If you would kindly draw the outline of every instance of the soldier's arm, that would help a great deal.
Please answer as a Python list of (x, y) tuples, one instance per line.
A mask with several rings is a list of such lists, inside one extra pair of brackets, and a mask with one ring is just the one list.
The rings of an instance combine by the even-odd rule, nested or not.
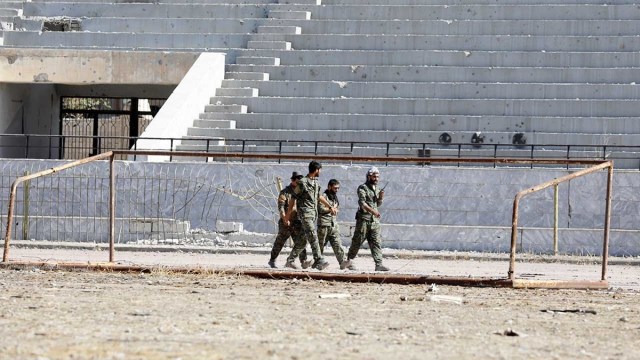
[(284, 221), (287, 214), (287, 210), (288, 210), (285, 205), (287, 200), (285, 195), (281, 193), (278, 198), (278, 210), (280, 218)]
[(338, 214), (337, 213), (337, 208), (332, 206), (326, 199), (324, 196), (319, 196), (319, 202), (327, 208), (328, 208), (332, 215)]
[(291, 220), (292, 214), (296, 206), (296, 200), (297, 199), (293, 198), (289, 201), (289, 207), (288, 207), (284, 221), (287, 226), (288, 226)]
[(319, 214), (323, 215), (331, 212), (331, 210), (329, 206), (326, 205), (321, 201), (326, 199), (324, 195), (320, 195), (319, 200), (318, 208)]
[(384, 190), (380, 190), (378, 193), (377, 200), (377, 206), (380, 207), (382, 205), (384, 196)]
[(378, 218), (382, 216), (381, 215), (378, 211), (367, 204), (366, 199), (366, 191), (363, 187), (359, 187), (358, 190), (358, 199), (360, 208)]

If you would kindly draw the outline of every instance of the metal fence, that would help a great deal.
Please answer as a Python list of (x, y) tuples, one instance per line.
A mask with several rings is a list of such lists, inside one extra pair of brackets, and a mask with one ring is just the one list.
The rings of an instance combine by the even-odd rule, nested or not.
[[(462, 160), (470, 158), (480, 158), (497, 159), (504, 158), (578, 160), (614, 160), (617, 168), (632, 169), (640, 169), (640, 146), (529, 144), (520, 145), (506, 144), (470, 144), (454, 143), (450, 144), (428, 143), (351, 142), (337, 141), (298, 141), (276, 140), (203, 138), (186, 140), (182, 138), (143, 138), (147, 140), (154, 140), (168, 149), (173, 149), (213, 153), (254, 153), (328, 155), (373, 156), (383, 157), (406, 156), (425, 158), (419, 165), (430, 165), (429, 159), (438, 158), (458, 158), (462, 161), (456, 166), (469, 166)], [(102, 151), (137, 150), (139, 137), (123, 136), (48, 135), (22, 134), (0, 134), (0, 157), (7, 158), (72, 159), (83, 158), (98, 149)], [(193, 161), (197, 159), (176, 158), (169, 156), (167, 161)], [(202, 158), (197, 161), (210, 161), (214, 158)], [(496, 162), (487, 166), (497, 166)]]
[[(115, 242), (161, 240), (165, 242), (198, 234), (216, 236), (220, 233), (218, 212), (225, 197), (235, 197), (243, 202), (238, 208), (260, 213), (268, 221), (275, 221), (274, 203), (276, 179), (263, 181), (248, 189), (238, 189), (230, 179), (217, 179), (207, 170), (217, 166), (198, 166), (194, 163), (189, 169), (169, 166), (164, 162), (140, 172), (140, 167), (131, 167), (129, 162), (115, 163), (115, 151), (23, 175), (12, 183), (9, 197), (3, 201), (7, 208), (3, 262), (8, 262), (11, 239), (46, 236), (64, 240), (109, 242), (109, 261), (114, 262)], [(607, 187), (602, 270), (602, 280), (606, 280), (606, 268), (611, 200), (612, 163), (586, 160), (569, 161), (534, 160), (543, 164), (557, 163), (592, 167), (526, 190), (529, 193), (604, 169), (609, 169)], [(401, 164), (413, 164), (422, 159), (413, 157), (372, 157), (319, 155), (312, 158), (324, 161), (371, 163), (391, 162)], [(227, 153), (228, 159), (255, 159), (309, 161), (309, 155), (292, 155)], [(509, 279), (514, 280), (517, 231), (517, 215), (519, 198), (527, 194), (519, 192), (514, 203)], [(149, 155), (197, 157), (210, 157), (215, 154), (208, 153), (123, 151), (122, 155)], [(495, 159), (500, 164), (529, 164), (532, 160), (512, 159)], [(432, 161), (445, 164), (454, 163), (461, 159), (432, 159)], [(474, 158), (464, 162), (489, 163), (492, 159)], [(231, 216), (243, 218), (241, 213), (234, 212)], [(247, 176), (237, 176), (246, 183)], [(198, 231), (194, 232), (193, 227), (204, 227)], [(245, 171), (253, 168), (245, 165)], [(228, 185), (215, 185), (222, 182)]]

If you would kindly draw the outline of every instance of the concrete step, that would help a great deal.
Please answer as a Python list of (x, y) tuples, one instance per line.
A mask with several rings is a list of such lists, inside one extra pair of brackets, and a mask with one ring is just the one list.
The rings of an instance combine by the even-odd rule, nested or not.
[[(79, 19), (82, 31), (97, 32), (175, 33), (257, 33), (259, 27), (293, 28), (298, 27), (306, 34), (391, 34), (404, 35), (408, 34), (421, 35), (427, 34), (456, 35), (554, 35), (599, 36), (636, 35), (637, 20), (463, 20), (382, 20), (319, 20), (315, 19), (307, 20), (263, 18), (214, 19), (204, 18), (151, 18), (89, 17)], [(26, 30), (39, 30), (41, 26), (35, 29)], [(42, 20), (28, 20), (41, 22)]]
[(235, 129), (236, 127), (236, 121), (232, 120), (197, 120), (194, 122), (197, 122), (197, 127), (204, 128), (210, 128), (215, 129), (220, 128)]
[(199, 33), (203, 34), (222, 33), (257, 33), (258, 28), (261, 24), (260, 19), (252, 18), (183, 18), (142, 18), (102, 17), (89, 17), (80, 19), (80, 26), (82, 31), (93, 32), (122, 32), (145, 33)]
[[(158, 46), (121, 46), (117, 44), (113, 46), (103, 46), (73, 45), (69, 45), (64, 47), (65, 50), (75, 50), (80, 51), (89, 50), (130, 51), (148, 51), (163, 52), (167, 51), (176, 52), (192, 52), (196, 53), (209, 52), (235, 52), (246, 50), (246, 48), (239, 48), (229, 47), (225, 48), (215, 47), (204, 47), (198, 48), (191, 47), (185, 48), (178, 44), (176, 47)], [(29, 44), (13, 44), (5, 46), (5, 48), (14, 49), (33, 49), (35, 48), (44, 50), (59, 49), (62, 47), (49, 44), (34, 47)]]
[(265, 81), (269, 80), (269, 74), (262, 72), (239, 72), (229, 71), (225, 73), (225, 79), (252, 80), (256, 80)]
[(291, 47), (295, 49), (302, 49), (327, 50), (331, 49), (348, 50), (434, 50), (489, 51), (594, 51), (640, 51), (640, 39), (636, 36), (581, 36), (563, 35), (541, 36), (519, 35), (407, 35), (355, 34), (351, 35), (333, 34), (305, 34), (297, 35), (275, 34), (256, 34), (252, 40), (279, 41), (286, 41), (291, 43)]
[(291, 50), (291, 43), (286, 41), (270, 41), (268, 40), (260, 41), (251, 40), (247, 42), (247, 48), (254, 49), (263, 49), (286, 50)]
[(205, 112), (214, 113), (220, 112), (225, 113), (247, 113), (247, 105), (225, 104), (217, 104), (213, 103), (205, 106)]
[(600, 3), (596, 4), (584, 4), (580, 3), (570, 4), (549, 4), (542, 2), (531, 4), (508, 3), (478, 4), (398, 5), (371, 5), (367, 4), (347, 5), (275, 5), (269, 6), (270, 12), (291, 10), (300, 11), (309, 11), (314, 19), (355, 20), (388, 19), (425, 20), (453, 20), (458, 19), (483, 20), (586, 20), (599, 19), (622, 20), (635, 20), (640, 18), (640, 10), (635, 4), (628, 2), (619, 5), (611, 4), (604, 6)]
[(246, 105), (249, 112), (260, 113), (278, 112), (283, 113), (312, 114), (324, 113), (365, 114), (384, 114), (449, 115), (499, 115), (540, 116), (607, 117), (632, 116), (636, 115), (640, 100), (587, 100), (553, 99), (394, 99), (354, 98), (305, 98), (283, 97), (260, 97), (254, 98), (230, 97), (220, 97), (212, 98), (212, 103)]
[(291, 65), (342, 65), (417, 66), (476, 66), (499, 67), (561, 67), (584, 68), (600, 68), (637, 67), (640, 62), (640, 52), (572, 52), (568, 51), (552, 52), (496, 51), (425, 50), (399, 50), (395, 51), (373, 50), (309, 50), (293, 49), (289, 51), (243, 50), (229, 53), (228, 58), (232, 58), (236, 53), (240, 56), (271, 56), (280, 58), (282, 64)]
[(344, 130), (370, 130), (385, 131), (389, 130), (408, 131), (440, 131), (472, 132), (479, 131), (485, 132), (506, 131), (560, 133), (622, 134), (640, 134), (640, 123), (636, 116), (624, 117), (544, 117), (522, 116), (488, 116), (478, 115), (462, 116), (440, 115), (387, 115), (365, 114), (306, 114), (302, 117), (298, 114), (268, 113), (250, 113), (242, 114), (220, 113), (202, 113), (199, 120), (194, 121), (194, 127), (206, 127), (206, 121), (225, 119), (236, 121), (237, 127), (245, 129), (295, 129), (337, 131)]
[(240, 64), (263, 65), (280, 65), (280, 58), (276, 57), (269, 57), (247, 56), (240, 56), (235, 58), (235, 63)]
[[(189, 5), (196, 4), (217, 4), (221, 5), (232, 4), (240, 5), (259, 4), (271, 4), (278, 3), (278, 0), (109, 0), (108, 3), (117, 4), (128, 4), (132, 3), (151, 4)], [(74, 0), (73, 3), (104, 3), (104, 0)], [(29, 0), (35, 3), (43, 3), (50, 2), (50, 0)]]
[(254, 97), (258, 96), (259, 90), (256, 88), (243, 87), (233, 88), (226, 87), (228, 88), (220, 88), (216, 89), (215, 96), (237, 96)]
[[(398, 6), (403, 5), (405, 6), (414, 5), (496, 5), (495, 0), (445, 0), (395, 0), (392, 4)], [(517, 4), (526, 5), (547, 5), (556, 4), (560, 5), (569, 4), (584, 4), (601, 5), (604, 3), (600, 0), (519, 0), (515, 1), (504, 1), (504, 5), (513, 5)], [(356, 0), (322, 0), (321, 4), (326, 6), (331, 5), (362, 5), (362, 1)], [(613, 0), (606, 3), (612, 5), (631, 4), (635, 4), (636, 0)], [(370, 6), (377, 5), (389, 5), (389, 0), (367, 0), (366, 4)], [(162, 0), (162, 2), (167, 0)]]
[(322, 0), (281, 0), (277, 3), (284, 4), (295, 4), (314, 5), (320, 5), (322, 4)]
[(0, 8), (0, 17), (5, 18), (12, 18), (18, 15), (19, 15), (19, 10), (15, 9), (7, 8)]
[[(395, 144), (404, 143), (414, 144), (431, 143), (438, 143), (443, 132), (435, 131), (354, 131), (344, 130), (340, 131), (267, 129), (225, 129), (189, 128), (188, 135), (204, 138), (247, 139), (259, 139), (263, 141), (286, 141), (290, 142), (301, 141), (376, 143), (391, 143)], [(524, 133), (526, 144), (581, 145), (633, 146), (640, 143), (640, 134), (591, 134), (569, 133)], [(485, 132), (484, 137), (484, 144), (514, 144), (514, 136), (519, 132)], [(453, 132), (446, 132), (450, 137), (452, 143), (471, 144), (472, 132)]]
[(301, 27), (295, 26), (271, 26), (263, 25), (258, 27), (258, 34), (301, 34)]
[(304, 22), (300, 21), (290, 21), (289, 26), (301, 26), (303, 34), (370, 34), (403, 35), (410, 34), (419, 35), (423, 34), (458, 35), (529, 35), (540, 36), (569, 35), (580, 36), (625, 35), (634, 36), (637, 25), (636, 20), (601, 19), (597, 20), (479, 20), (453, 19), (419, 20), (330, 20), (312, 19)]
[(307, 11), (283, 10), (284, 11), (274, 10), (270, 10), (267, 17), (274, 19), (298, 20), (309, 20), (311, 17), (311, 12)]
[(31, 47), (38, 47), (56, 44), (60, 47), (85, 46), (102, 47), (161, 48), (223, 48), (227, 47), (234, 48), (245, 47), (252, 35), (246, 34), (215, 34), (194, 36), (190, 34), (149, 34), (121, 33), (97, 33), (75, 32), (46, 32), (24, 31), (7, 31), (5, 35), (5, 45), (27, 45)]
[(266, 18), (270, 4), (235, 4), (231, 3), (219, 4), (190, 4), (186, 6), (182, 4), (140, 3), (96, 3), (60, 2), (52, 1), (50, 2), (25, 2), (23, 6), (23, 16), (62, 17), (116, 17), (125, 18), (129, 17), (140, 18)]
[(69, 3), (52, 1), (44, 3), (36, 2), (25, 2), (23, 6), (25, 16), (113, 17), (184, 18), (223, 18), (264, 17), (298, 19), (310, 18), (311, 13), (314, 19), (334, 19), (357, 20), (385, 19), (432, 20), (446, 19), (505, 20), (579, 20), (602, 19), (635, 20), (639, 18), (640, 9), (633, 3), (604, 5), (600, 4), (494, 4), (461, 4), (417, 5), (371, 5), (367, 4), (349, 5), (303, 5), (281, 4), (193, 4), (187, 5), (152, 3), (145, 4), (125, 3)]
[(259, 72), (268, 73), (271, 80), (316, 81), (361, 81), (384, 82), (432, 82), (445, 81), (454, 82), (458, 81), (542, 83), (617, 83), (626, 84), (635, 83), (636, 79), (640, 79), (640, 67), (622, 68), (586, 68), (560, 67), (556, 68), (530, 67), (498, 67), (452, 66), (387, 66), (365, 65), (282, 65), (278, 66), (258, 65), (227, 65), (227, 71), (236, 72)]
[[(490, 83), (468, 82), (357, 82), (325, 81), (298, 81), (294, 82), (273, 80), (268, 82), (260, 81), (230, 80), (223, 80), (222, 88), (257, 88), (261, 96), (274, 97), (352, 97), (363, 98), (367, 97), (378, 98), (459, 98), (526, 99), (640, 99), (640, 84), (595, 84), (573, 83), (558, 84), (548, 83)], [(250, 94), (245, 96), (255, 96)]]

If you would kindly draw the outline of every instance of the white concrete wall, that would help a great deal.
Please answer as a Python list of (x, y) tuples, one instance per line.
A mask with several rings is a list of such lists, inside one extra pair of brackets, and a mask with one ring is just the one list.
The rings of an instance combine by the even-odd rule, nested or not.
[[(153, 139), (156, 138), (178, 138), (187, 134), (187, 130), (209, 102), (211, 96), (215, 94), (216, 88), (220, 87), (225, 75), (225, 55), (218, 53), (202, 53), (187, 73), (141, 136), (148, 139), (140, 139), (137, 144), (137, 149), (170, 150), (172, 145), (169, 141)], [(176, 141), (173, 146), (179, 145)]]
[[(54, 84), (14, 84), (0, 83), (0, 131), (4, 134), (36, 134), (47, 135), (59, 133), (59, 103), (60, 99)], [(26, 139), (21, 137), (2, 136), (0, 140), (0, 156), (7, 157), (25, 157)], [(49, 139), (40, 139), (32, 136), (29, 140), (30, 151), (27, 157), (34, 158), (49, 158)], [(54, 142), (50, 144), (55, 147), (58, 143)]]

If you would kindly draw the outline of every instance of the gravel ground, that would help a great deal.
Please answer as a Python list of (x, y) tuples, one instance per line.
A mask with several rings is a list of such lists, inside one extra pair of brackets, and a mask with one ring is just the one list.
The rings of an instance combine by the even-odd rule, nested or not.
[[(640, 316), (639, 267), (633, 263), (614, 260), (609, 268), (611, 289), (606, 291), (562, 290), (532, 290), (439, 286), (432, 292), (427, 285), (357, 284), (320, 281), (266, 280), (230, 275), (183, 275), (164, 270), (143, 274), (46, 271), (34, 268), (0, 271), (0, 358), (19, 359), (378, 359), (470, 358), (511, 359), (517, 358), (532, 359), (551, 358), (640, 359)], [(504, 275), (508, 265), (501, 259), (472, 260), (465, 255), (401, 256), (388, 256), (387, 262), (394, 272), (438, 272), (443, 275)], [(266, 254), (127, 253), (117, 254), (123, 262), (166, 264), (197, 264), (215, 267), (264, 267)], [(533, 277), (598, 278), (599, 266), (590, 259), (575, 259), (562, 263), (535, 262), (519, 264), (523, 274)], [(14, 249), (14, 260), (47, 260), (54, 263), (58, 259), (91, 261), (93, 255), (104, 262), (105, 251), (34, 249)], [(373, 264), (369, 257), (355, 259), (362, 270), (369, 271)]]

